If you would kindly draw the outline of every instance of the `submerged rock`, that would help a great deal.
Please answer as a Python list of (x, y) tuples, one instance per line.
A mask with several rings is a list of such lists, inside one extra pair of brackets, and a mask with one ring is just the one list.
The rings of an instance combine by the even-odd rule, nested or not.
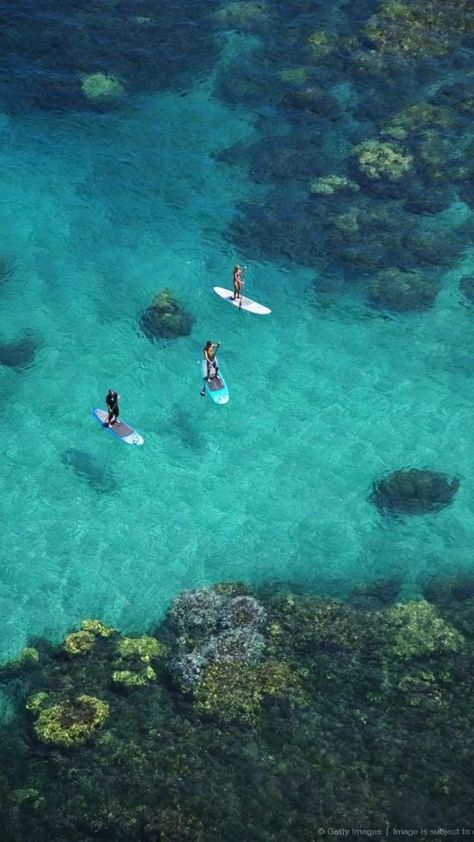
[(158, 338), (172, 338), (190, 335), (194, 321), (194, 316), (181, 305), (169, 289), (163, 289), (156, 296), (153, 302), (143, 313), (140, 320), (140, 326), (145, 335), (152, 341)]
[(27, 336), (24, 336), (12, 342), (0, 343), (0, 364), (10, 368), (22, 369), (27, 368), (32, 365), (35, 359), (37, 350), (37, 343)]
[(109, 493), (116, 488), (116, 483), (109, 471), (105, 471), (98, 466), (93, 456), (85, 451), (74, 448), (68, 448), (61, 456), (62, 463), (73, 470), (78, 477), (86, 481), (90, 487), (99, 493)]
[(396, 470), (384, 478), (375, 482), (370, 499), (383, 514), (424, 514), (437, 512), (451, 503), (459, 487), (459, 479), (455, 477), (450, 479), (442, 473), (430, 470), (413, 468)]
[(394, 268), (378, 273), (369, 286), (369, 300), (378, 307), (399, 312), (422, 311), (429, 309), (435, 302), (439, 289), (438, 283), (433, 279), (416, 272), (402, 270)]
[(459, 287), (460, 291), (471, 305), (474, 303), (474, 276), (469, 276), (463, 278), (460, 283)]

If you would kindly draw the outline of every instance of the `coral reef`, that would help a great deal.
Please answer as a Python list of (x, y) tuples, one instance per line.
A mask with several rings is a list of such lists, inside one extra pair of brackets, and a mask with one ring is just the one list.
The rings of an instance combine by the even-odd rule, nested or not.
[(365, 29), (365, 35), (379, 52), (386, 53), (399, 58), (405, 58), (442, 55), (454, 47), (458, 40), (465, 36), (471, 36), (474, 31), (474, 20), (472, 6), (468, 0), (412, 0), (408, 3), (401, 0), (384, 0), (379, 11), (369, 21)]
[(182, 592), (173, 602), (168, 613), (167, 622), (178, 635), (176, 651), (170, 669), (175, 680), (184, 692), (194, 690), (204, 679), (206, 667), (211, 664), (224, 662), (228, 663), (241, 662), (247, 664), (255, 664), (262, 658), (265, 647), (265, 640), (261, 630), (266, 620), (266, 610), (253, 596), (241, 592), (246, 589), (230, 583), (222, 583), (212, 588), (203, 588)]
[(401, 147), (394, 143), (375, 139), (369, 139), (355, 147), (353, 151), (359, 173), (371, 180), (377, 180), (386, 179), (390, 182), (397, 182), (407, 177), (413, 169), (413, 157)]
[(371, 499), (382, 513), (395, 514), (407, 514), (412, 515), (434, 513), (450, 505), (459, 487), (459, 479), (455, 477), (451, 479), (442, 473), (425, 469), (411, 468), (396, 470), (374, 483)]
[(209, 663), (218, 661), (242, 661), (249, 664), (257, 663), (262, 656), (265, 648), (265, 640), (262, 634), (261, 634), (250, 626), (232, 628), (212, 637), (207, 643), (200, 648), (199, 653)]
[(314, 194), (327, 196), (337, 194), (343, 192), (357, 192), (359, 189), (359, 185), (346, 177), (334, 174), (320, 177), (311, 182), (310, 187), (310, 192)]
[(219, 593), (215, 589), (202, 588), (193, 590), (187, 590), (178, 595), (172, 604), (168, 612), (168, 623), (181, 635), (196, 636), (209, 634), (216, 630), (220, 624), (223, 608), (226, 603), (225, 596)]
[(171, 338), (189, 335), (192, 329), (194, 318), (177, 300), (171, 290), (163, 289), (156, 296), (152, 303), (141, 316), (140, 327), (147, 337), (152, 341), (158, 338)]
[[(16, 719), (2, 728), (0, 832), (10, 842), (61, 842), (65, 839), (112, 838), (119, 842), (240, 839), (250, 826), (256, 839), (314, 839), (319, 826), (339, 827), (344, 820), (370, 821), (370, 827), (383, 829), (404, 810), (417, 824), (468, 821), (462, 803), (471, 804), (474, 796), (471, 769), (474, 614), (474, 578), (467, 572), (446, 579), (431, 579), (422, 586), (427, 599), (394, 604), (402, 583), (397, 579), (361, 582), (346, 602), (315, 595), (288, 583), (265, 583), (256, 591), (230, 582), (181, 594), (153, 635), (129, 637), (102, 625), (101, 620), (85, 620), (80, 631), (93, 635), (96, 643), (86, 657), (65, 657), (63, 647), (35, 640), (39, 657), (33, 670), (26, 663), (15, 671), (3, 670), (0, 679), (18, 700)], [(242, 660), (242, 637), (247, 641), (260, 636), (266, 644), (257, 661)], [(183, 671), (176, 682), (175, 658)], [(168, 660), (162, 639), (173, 656)], [(186, 630), (195, 636), (187, 643)]]

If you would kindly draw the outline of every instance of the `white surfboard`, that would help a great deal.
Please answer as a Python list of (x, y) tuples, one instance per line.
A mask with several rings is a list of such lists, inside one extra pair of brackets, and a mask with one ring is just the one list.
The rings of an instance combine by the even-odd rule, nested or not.
[(253, 313), (262, 315), (271, 314), (271, 309), (252, 300), (244, 296), (241, 298), (234, 300), (233, 295), (233, 291), (217, 286), (213, 287), (216, 294), (240, 309)]
[(113, 435), (129, 445), (143, 445), (144, 441), (143, 437), (133, 428), (125, 422), (119, 419), (111, 426), (104, 427), (108, 417), (108, 413), (102, 409), (94, 407), (92, 410), (93, 415), (99, 423)]

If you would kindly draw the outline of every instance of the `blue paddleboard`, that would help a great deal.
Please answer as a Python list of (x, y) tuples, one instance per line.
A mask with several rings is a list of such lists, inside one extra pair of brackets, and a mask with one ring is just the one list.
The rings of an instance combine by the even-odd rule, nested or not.
[(124, 421), (120, 419), (111, 426), (104, 427), (104, 424), (108, 417), (108, 413), (102, 409), (94, 407), (92, 410), (92, 414), (105, 430), (106, 429), (113, 435), (122, 441), (130, 445), (141, 445), (145, 442), (143, 438), (137, 431)]
[[(213, 402), (219, 405), (223, 405), (228, 403), (230, 398), (229, 392), (219, 368), (219, 374), (208, 381), (205, 382), (204, 387), (206, 393)], [(205, 360), (202, 360), (200, 368), (201, 374), (201, 379), (205, 378), (207, 373), (207, 365)]]

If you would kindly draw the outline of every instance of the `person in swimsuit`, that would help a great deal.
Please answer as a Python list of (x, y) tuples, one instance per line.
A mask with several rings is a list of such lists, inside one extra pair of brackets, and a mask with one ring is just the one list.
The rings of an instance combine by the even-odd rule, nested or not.
[[(218, 376), (218, 367), (216, 358), (216, 354), (220, 344), (220, 342), (212, 343), (209, 339), (203, 349), (203, 356), (206, 363), (205, 372), (206, 370), (206, 375), (203, 379), (205, 383)], [(205, 384), (200, 392), (201, 396), (205, 396)]]
[(242, 267), (238, 264), (234, 266), (233, 275), (233, 292), (234, 290), (233, 300), (240, 299), (242, 303), (242, 287), (245, 283), (242, 278), (242, 274), (245, 270), (246, 267)]
[(108, 417), (106, 422), (104, 422), (104, 426), (110, 426), (116, 423), (119, 415), (119, 409), (118, 400), (121, 398), (117, 391), (109, 389), (105, 400), (108, 408)]

